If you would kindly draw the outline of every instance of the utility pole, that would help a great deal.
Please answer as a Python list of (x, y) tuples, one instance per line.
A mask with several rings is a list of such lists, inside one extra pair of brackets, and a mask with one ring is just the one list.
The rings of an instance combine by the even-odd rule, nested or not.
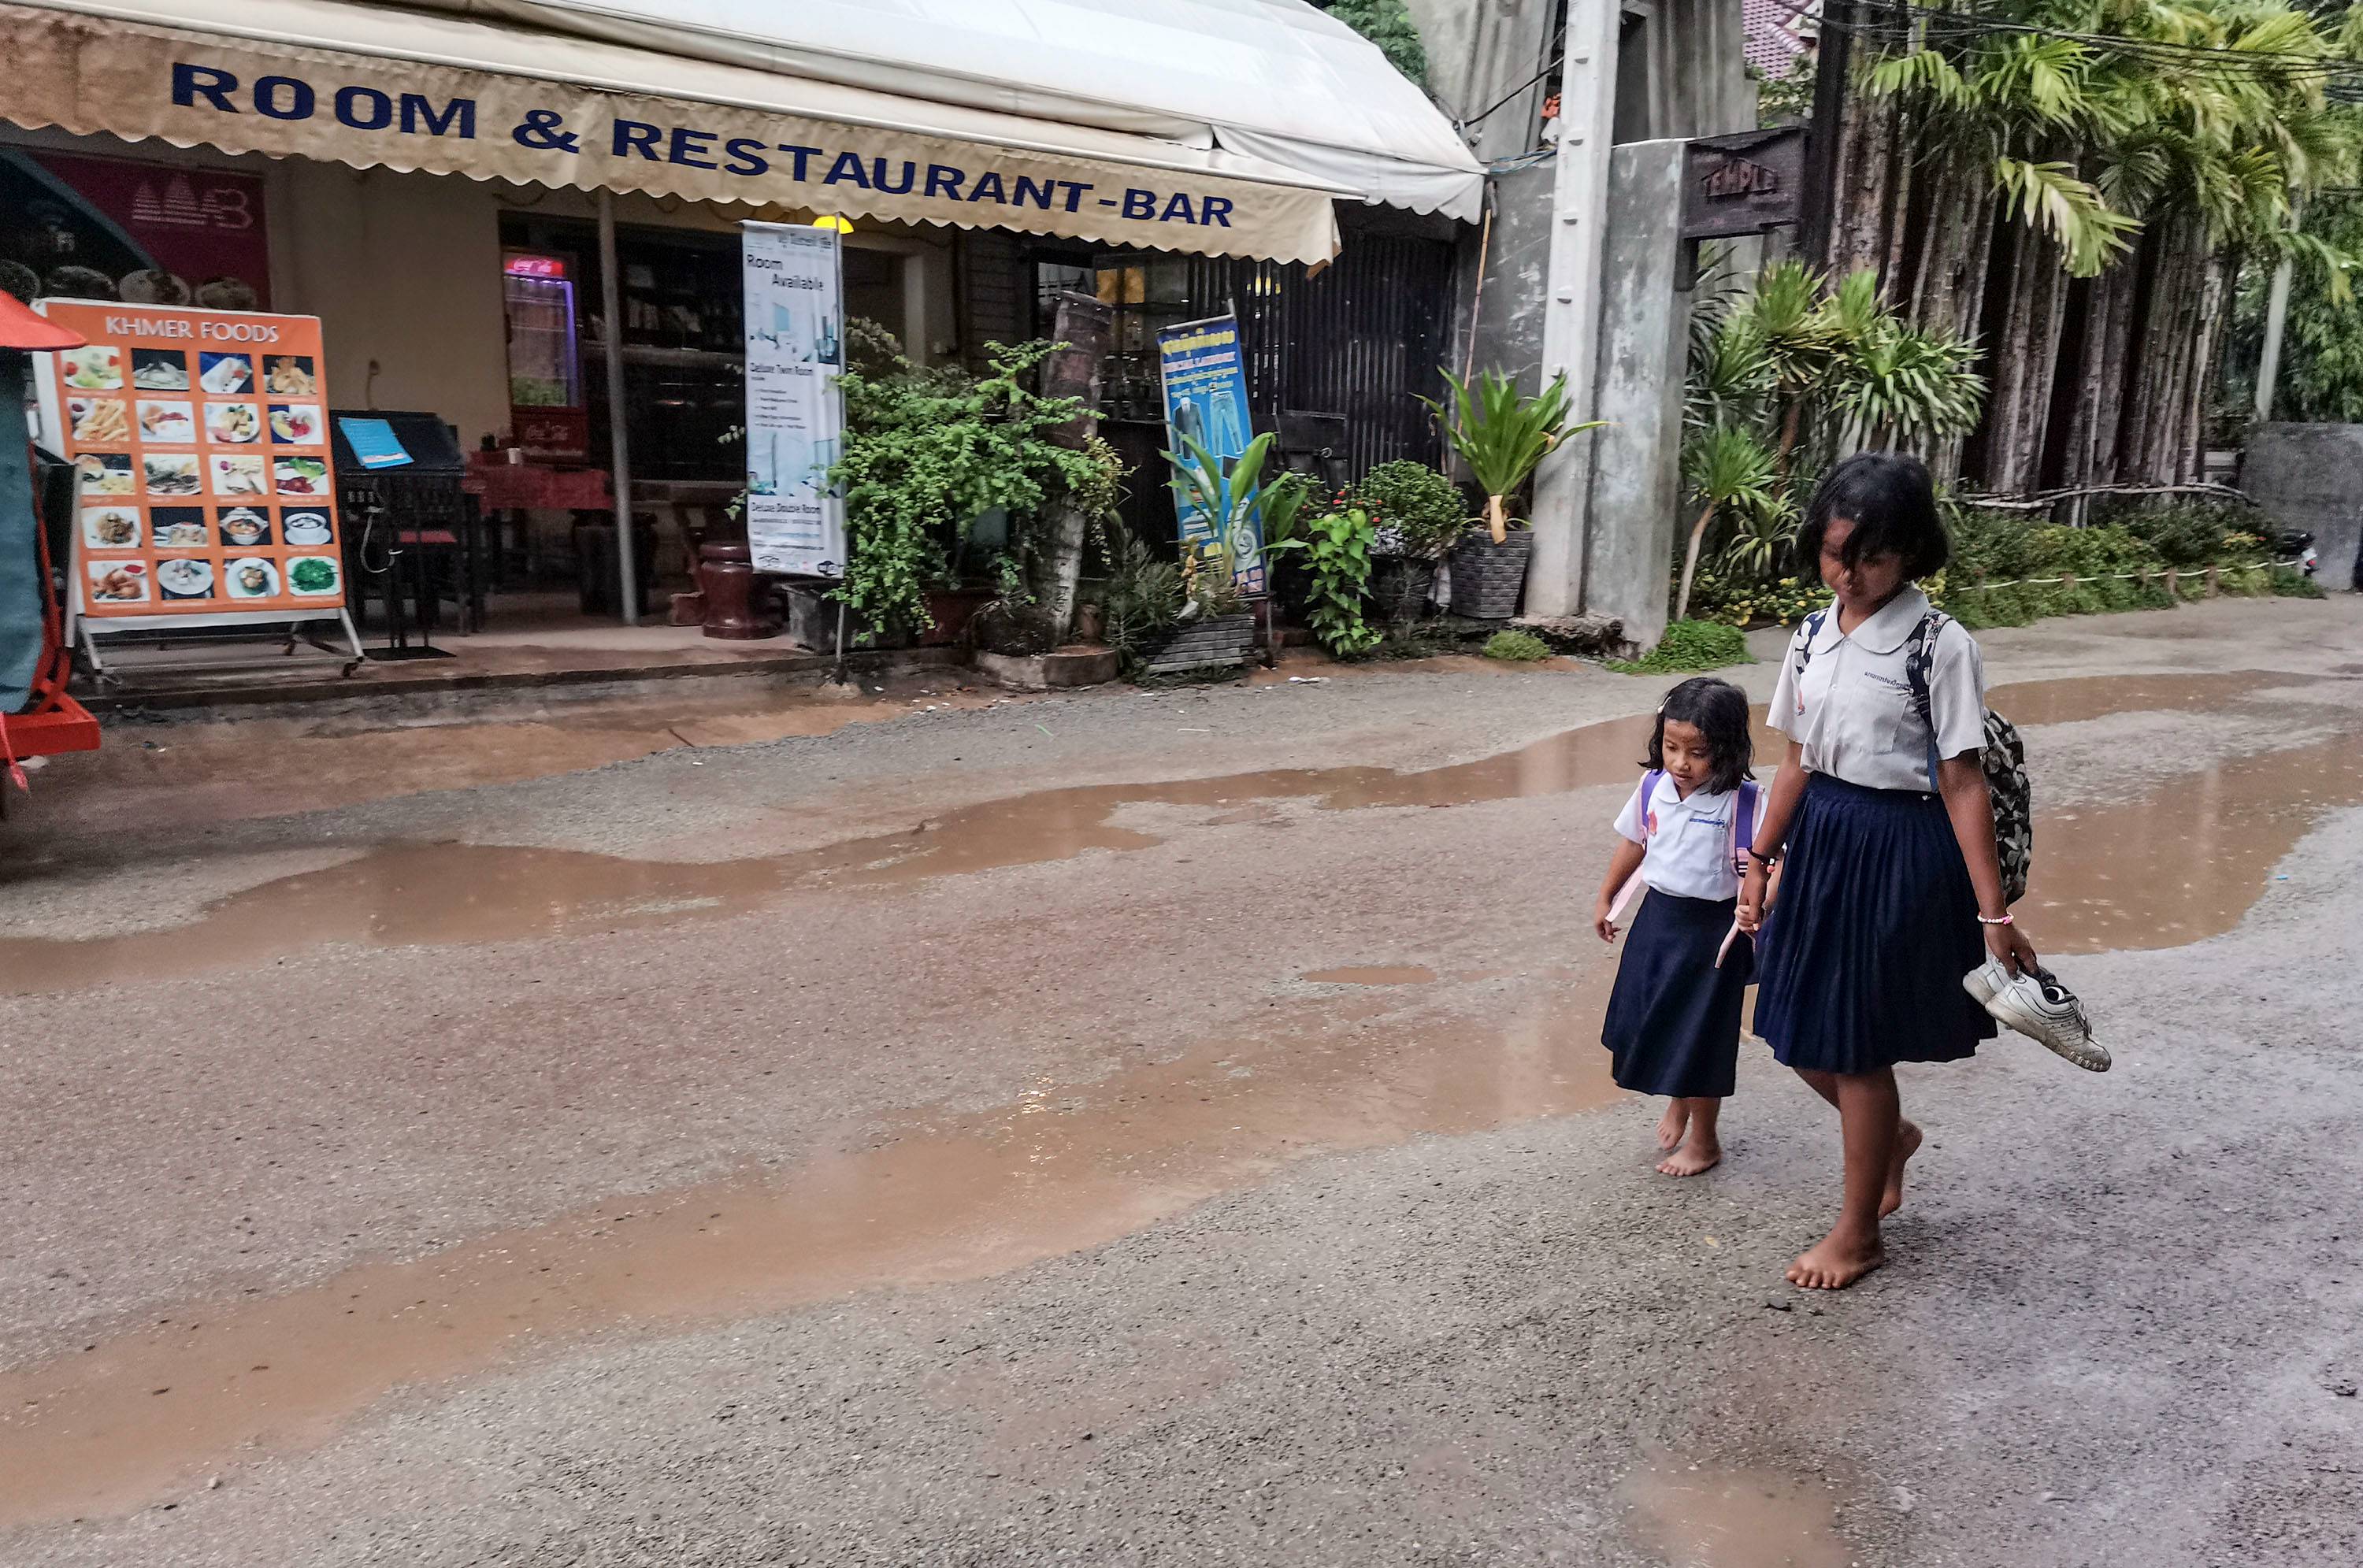
[[(1568, 382), (1571, 423), (1591, 419), (1594, 409), (1609, 164), (1614, 136), (1614, 105), (1622, 7), (1619, 0), (1569, 0), (1564, 38), (1551, 228), (1547, 253), (1541, 375), (1544, 387), (1564, 373)], [(1570, 437), (1542, 461), (1535, 480), (1533, 542), (1526, 588), (1528, 613), (1545, 616), (1570, 615), (1581, 610), (1592, 436), (1589, 432)]]
[(1828, 265), (1838, 193), (1839, 151), (1850, 64), (1852, 24), (1860, 8), (1847, 0), (1825, 0), (1816, 47), (1814, 93), (1810, 122), (1807, 159), (1809, 172), (1802, 197), (1798, 241), (1802, 259), (1816, 270)]

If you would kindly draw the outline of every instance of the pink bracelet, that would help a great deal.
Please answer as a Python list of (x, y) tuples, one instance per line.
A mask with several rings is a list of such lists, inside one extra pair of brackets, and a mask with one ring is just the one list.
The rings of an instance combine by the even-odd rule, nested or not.
[(2003, 916), (1991, 918), (1981, 915), (1976, 916), (1980, 924), (1989, 926), (2008, 926), (2014, 924), (2014, 916), (2006, 912)]

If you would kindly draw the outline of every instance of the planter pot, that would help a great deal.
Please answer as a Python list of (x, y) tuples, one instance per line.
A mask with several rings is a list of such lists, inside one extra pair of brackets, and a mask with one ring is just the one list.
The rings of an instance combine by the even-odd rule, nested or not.
[(1530, 529), (1512, 529), (1505, 543), (1496, 544), (1487, 530), (1474, 529), (1465, 535), (1449, 556), (1451, 613), (1456, 616), (1484, 620), (1507, 620), (1515, 614), (1534, 539)]
[(1114, 648), (1071, 646), (1042, 655), (1005, 655), (979, 650), (973, 657), (973, 667), (980, 675), (1006, 689), (1035, 691), (1088, 687), (1114, 679), (1118, 672), (1118, 656)]
[(990, 589), (937, 589), (926, 591), (923, 601), (934, 624), (920, 631), (917, 643), (922, 646), (947, 646), (965, 641), (969, 624), (980, 610), (997, 596)]
[(1193, 670), (1237, 667), (1245, 661), (1257, 635), (1254, 614), (1244, 613), (1181, 627), (1143, 661), (1142, 673), (1156, 675), (1182, 673)]
[[(778, 593), (785, 607), (788, 630), (793, 642), (817, 652), (832, 652), (836, 649), (840, 605), (828, 596), (827, 585), (799, 582), (782, 585)], [(911, 641), (905, 634), (888, 635), (872, 626), (858, 614), (847, 614), (845, 633), (847, 649), (908, 647)]]
[(759, 640), (777, 636), (782, 629), (781, 620), (772, 613), (771, 595), (756, 592), (760, 578), (752, 569), (749, 547), (746, 543), (707, 542), (701, 547), (698, 571), (704, 635), (712, 639)]
[(1420, 618), (1434, 590), (1436, 564), (1430, 560), (1384, 557), (1375, 562), (1370, 581), (1370, 595), (1381, 618), (1399, 625)]

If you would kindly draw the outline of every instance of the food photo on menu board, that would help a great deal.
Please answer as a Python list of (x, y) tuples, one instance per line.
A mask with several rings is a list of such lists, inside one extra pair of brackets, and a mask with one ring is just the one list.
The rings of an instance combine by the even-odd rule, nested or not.
[(89, 340), (84, 347), (37, 358), (42, 427), (76, 469), (78, 497), (74, 541), (79, 613), (94, 618), (218, 614), (307, 616), (343, 606), (346, 586), (327, 435), (318, 322), (311, 317), (51, 299), (38, 308)]
[(208, 439), (218, 444), (251, 444), (259, 439), (261, 428), (259, 406), (251, 403), (209, 402), (206, 405), (206, 425)]
[(213, 536), (204, 509), (196, 507), (158, 507), (150, 508), (150, 542), (153, 548), (161, 551), (204, 550), (212, 547)]

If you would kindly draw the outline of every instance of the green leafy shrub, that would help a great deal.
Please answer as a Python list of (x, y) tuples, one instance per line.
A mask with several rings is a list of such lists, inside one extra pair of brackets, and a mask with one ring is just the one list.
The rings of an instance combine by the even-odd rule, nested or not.
[(2275, 567), (2269, 569), (2269, 590), (2275, 596), (2320, 600), (2325, 597), (2324, 591), (2316, 580), (2293, 568)]
[(1543, 639), (1532, 633), (1516, 630), (1504, 630), (1493, 634), (1483, 646), (1481, 652), (1484, 657), (1509, 662), (1537, 662), (1550, 656), (1550, 647)]
[(1720, 622), (1688, 620), (1670, 623), (1656, 647), (1639, 660), (1613, 662), (1607, 667), (1623, 673), (1662, 673), (1703, 671), (1752, 661), (1740, 628)]
[[(843, 455), (828, 472), (845, 496), (849, 545), (846, 576), (832, 594), (874, 624), (930, 625), (923, 596), (928, 585), (947, 579), (968, 525), (984, 511), (1005, 508), (1015, 531), (1022, 531), (1056, 492), (1100, 486), (1104, 474), (1092, 458), (1051, 438), (1082, 411), (1079, 400), (1041, 398), (1026, 383), (1054, 346), (1039, 342), (1018, 346), (988, 345), (991, 373), (977, 379), (953, 370), (924, 368), (895, 353), (870, 373), (850, 370), (839, 378), (846, 411)], [(867, 362), (877, 367), (893, 340), (880, 332), (866, 345)]]
[(1353, 657), (1369, 652), (1384, 639), (1382, 631), (1369, 624), (1363, 613), (1371, 566), (1370, 549), (1376, 532), (1369, 514), (1355, 507), (1315, 516), (1304, 525), (1303, 536), (1272, 547), (1304, 551), (1311, 579), (1305, 609), (1307, 625), (1322, 646), (1335, 657)]
[(1433, 560), (1445, 556), (1469, 524), (1469, 512), (1458, 486), (1434, 468), (1408, 459), (1380, 464), (1351, 488), (1345, 504), (1368, 512), (1376, 529), (1405, 558)]

